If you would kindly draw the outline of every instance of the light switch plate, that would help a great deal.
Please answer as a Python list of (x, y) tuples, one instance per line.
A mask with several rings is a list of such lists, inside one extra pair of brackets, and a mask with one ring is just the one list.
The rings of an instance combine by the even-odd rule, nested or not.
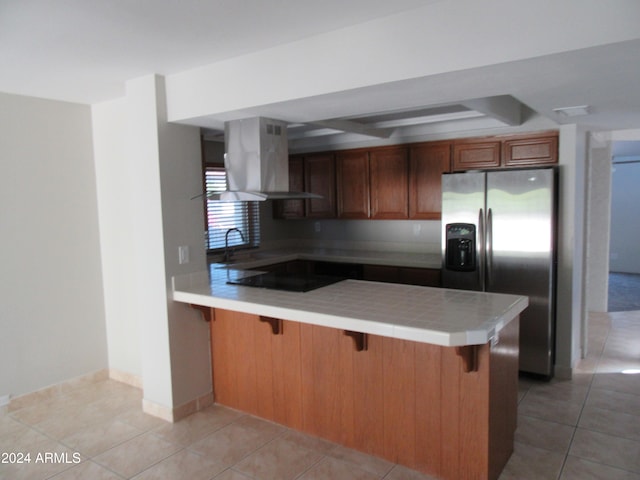
[(178, 247), (179, 253), (179, 264), (185, 264), (189, 263), (189, 247), (187, 246), (180, 246)]

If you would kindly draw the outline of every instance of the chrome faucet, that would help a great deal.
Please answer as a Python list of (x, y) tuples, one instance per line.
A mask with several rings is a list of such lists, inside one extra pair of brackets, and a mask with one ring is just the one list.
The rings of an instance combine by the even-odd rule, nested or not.
[(237, 231), (240, 235), (241, 238), (243, 242), (246, 242), (245, 238), (243, 234), (240, 229), (236, 228), (231, 228), (226, 231), (225, 236), (225, 247), (224, 262), (229, 262), (231, 259), (233, 252), (233, 248), (230, 254), (228, 244), (228, 238), (230, 233), (234, 231)]

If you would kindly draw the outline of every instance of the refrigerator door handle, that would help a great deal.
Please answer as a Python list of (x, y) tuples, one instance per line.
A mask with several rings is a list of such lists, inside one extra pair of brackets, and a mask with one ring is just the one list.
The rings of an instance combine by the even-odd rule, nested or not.
[(486, 228), (485, 251), (486, 273), (486, 285), (487, 289), (491, 287), (492, 283), (493, 265), (493, 228), (492, 209), (488, 207), (487, 214)]
[(476, 249), (476, 254), (478, 261), (478, 283), (481, 291), (485, 291), (485, 255), (483, 250), (483, 246), (485, 243), (485, 233), (484, 210), (483, 208), (480, 208), (478, 218), (478, 234)]

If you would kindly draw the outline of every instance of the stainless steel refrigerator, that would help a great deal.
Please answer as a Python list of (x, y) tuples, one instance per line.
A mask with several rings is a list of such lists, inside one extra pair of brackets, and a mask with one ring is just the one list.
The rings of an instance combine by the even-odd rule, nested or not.
[(557, 168), (542, 168), (444, 174), (442, 178), (442, 251), (443, 259), (442, 278), (444, 287), (522, 295), (529, 296), (529, 307), (520, 315), (520, 370), (547, 378), (553, 377), (555, 329)]

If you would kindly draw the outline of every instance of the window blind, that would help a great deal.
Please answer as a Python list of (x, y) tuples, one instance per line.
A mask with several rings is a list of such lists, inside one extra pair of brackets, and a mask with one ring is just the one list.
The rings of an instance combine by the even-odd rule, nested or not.
[[(224, 202), (207, 199), (206, 206), (207, 223), (206, 242), (207, 250), (225, 249), (225, 234), (231, 228), (238, 228), (242, 233), (244, 239), (236, 232), (230, 232), (227, 245), (235, 247), (259, 247), (259, 217), (258, 202)], [(205, 184), (207, 193), (219, 193), (226, 190), (226, 173), (223, 167), (205, 167)]]

